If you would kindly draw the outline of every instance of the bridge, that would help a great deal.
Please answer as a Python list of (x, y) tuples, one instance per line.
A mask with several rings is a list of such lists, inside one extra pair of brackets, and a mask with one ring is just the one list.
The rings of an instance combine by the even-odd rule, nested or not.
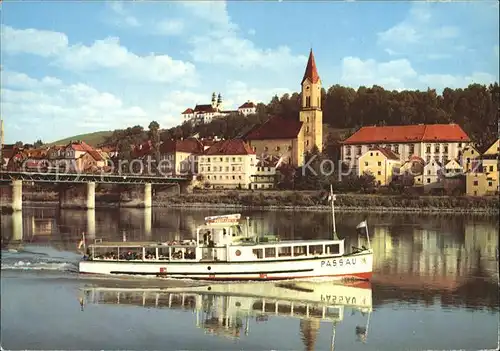
[(188, 192), (193, 177), (178, 177), (149, 176), (122, 174), (109, 174), (103, 173), (93, 174), (42, 172), (12, 172), (0, 171), (0, 184), (10, 184), (10, 191), (1, 191), (1, 206), (16, 211), (22, 210), (22, 194), (23, 182), (28, 184), (39, 183), (59, 184), (59, 202), (61, 208), (95, 209), (95, 184), (114, 184), (129, 188), (135, 188), (127, 194), (120, 193), (120, 205), (124, 207), (137, 207), (150, 208), (152, 204), (152, 186), (167, 186), (178, 185), (180, 192)]

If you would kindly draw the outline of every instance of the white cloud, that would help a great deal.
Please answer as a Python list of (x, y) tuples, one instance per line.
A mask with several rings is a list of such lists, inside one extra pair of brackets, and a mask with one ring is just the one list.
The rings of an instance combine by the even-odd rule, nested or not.
[(342, 60), (341, 75), (341, 83), (356, 88), (360, 86), (368, 86), (377, 85), (389, 90), (422, 89), (429, 87), (440, 91), (446, 87), (455, 88), (463, 88), (473, 83), (484, 84), (489, 84), (495, 82), (497, 78), (492, 74), (481, 72), (476, 72), (470, 75), (432, 74), (423, 74), (416, 71), (407, 59), (401, 59), (385, 62), (381, 62), (371, 59), (365, 60), (355, 57), (347, 57)]
[(342, 68), (341, 79), (342, 83), (355, 87), (362, 86), (368, 86), (377, 85), (382, 86), (387, 89), (401, 90), (406, 88), (405, 84), (408, 80), (416, 77), (417, 73), (413, 68), (408, 60), (404, 59), (394, 60), (386, 62), (380, 62), (370, 59), (364, 61), (356, 57), (345, 57), (342, 62)]
[(8, 86), (16, 88), (32, 89), (39, 88), (53, 87), (58, 86), (62, 84), (61, 80), (54, 77), (44, 77), (40, 80), (34, 79), (23, 73), (8, 71), (4, 71), (0, 77), (1, 78), (2, 86)]
[(68, 46), (68, 37), (63, 33), (33, 29), (15, 29), (9, 26), (2, 25), (1, 32), (2, 51), (17, 54), (32, 54), (44, 57), (48, 57), (56, 55), (65, 50)]
[(125, 47), (121, 45), (119, 39), (113, 36), (102, 40), (96, 40), (92, 45), (88, 46), (82, 44), (68, 45), (68, 37), (63, 33), (37, 30), (33, 29), (15, 29), (4, 25), (2, 36), (3, 50), (7, 53), (15, 54), (22, 53), (29, 53), (52, 58), (56, 64), (73, 71), (87, 71), (110, 70), (122, 78), (143, 81), (165, 83), (175, 82), (189, 86), (197, 85), (196, 67), (191, 63), (173, 59), (167, 55), (153, 55), (142, 56), (132, 53)]
[(226, 82), (226, 91), (228, 92), (228, 96), (224, 100), (226, 107), (236, 108), (248, 100), (257, 103), (261, 102), (267, 104), (275, 94), (276, 95), (281, 96), (286, 93), (291, 94), (293, 90), (286, 88), (280, 88), (258, 87), (259, 86), (250, 87), (246, 82), (230, 80)]
[(138, 19), (134, 16), (130, 14), (124, 9), (123, 2), (114, 0), (108, 3), (110, 8), (115, 15), (112, 21), (116, 24), (120, 26), (138, 27), (142, 25), (141, 24)]
[(423, 56), (428, 59), (436, 60), (450, 57), (449, 53), (456, 45), (454, 39), (459, 38), (461, 33), (457, 26), (445, 25), (442, 18), (434, 18), (437, 12), (432, 10), (434, 4), (422, 2), (413, 2), (407, 18), (387, 30), (377, 33), (378, 44), (383, 47), (385, 51), (392, 55), (404, 55), (409, 54)]
[(246, 69), (253, 68), (264, 68), (273, 70), (281, 70), (287, 67), (297, 67), (304, 64), (307, 60), (306, 56), (293, 54), (288, 46), (282, 46), (272, 49), (265, 49), (257, 47), (251, 40), (244, 38), (242, 33), (238, 26), (232, 22), (228, 13), (225, 1), (219, 1), (217, 2), (187, 2), (182, 4), (198, 19), (205, 21), (206, 31), (199, 35), (195, 35), (190, 41), (192, 48), (191, 55), (195, 61), (200, 62), (214, 64), (223, 64), (238, 68)]
[(471, 84), (489, 84), (494, 82), (498, 79), (495, 76), (488, 73), (480, 72), (475, 72), (469, 76), (457, 76), (446, 74), (426, 74), (419, 76), (419, 81), (423, 83), (432, 88), (438, 89), (442, 89), (446, 87), (453, 88), (462, 88), (466, 87)]
[(48, 77), (39, 80), (21, 73), (7, 71), (3, 73), (1, 114), (6, 117), (6, 122), (10, 121), (20, 125), (39, 125), (39, 127), (25, 130), (25, 136), (49, 141), (55, 138), (64, 137), (77, 131), (69, 131), (69, 128), (76, 125), (79, 132), (87, 132), (102, 129), (113, 129), (129, 126), (138, 122), (145, 126), (150, 120), (159, 117), (159, 111), (148, 111), (143, 107), (126, 104), (117, 96), (108, 92), (103, 92), (83, 83), (65, 85), (56, 78)]
[(177, 19), (168, 19), (170, 20), (165, 20), (157, 22), (155, 26), (155, 30), (157, 34), (170, 36), (168, 35), (179, 35), (183, 32), (185, 28), (185, 24), (183, 20)]

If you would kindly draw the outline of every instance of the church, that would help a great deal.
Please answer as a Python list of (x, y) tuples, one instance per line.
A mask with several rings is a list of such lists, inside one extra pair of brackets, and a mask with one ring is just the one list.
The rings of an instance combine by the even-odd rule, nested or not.
[(321, 152), (323, 147), (323, 119), (321, 105), (321, 80), (317, 71), (314, 55), (311, 49), (303, 78), (301, 84), (301, 107), (299, 116), (299, 120), (294, 120), (280, 116), (273, 116), (264, 123), (253, 128), (243, 136), (245, 140), (259, 157), (263, 156), (274, 156), (280, 159), (279, 163), (286, 163), (295, 167), (304, 165), (304, 153), (312, 150), (316, 146)]

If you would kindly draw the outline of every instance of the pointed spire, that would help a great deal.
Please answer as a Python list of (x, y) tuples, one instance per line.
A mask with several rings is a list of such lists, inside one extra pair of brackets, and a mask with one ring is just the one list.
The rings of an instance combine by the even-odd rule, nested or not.
[(312, 83), (316, 83), (320, 80), (319, 75), (317, 71), (315, 60), (313, 52), (311, 47), (310, 53), (305, 72), (303, 79), (301, 83), (302, 85), (306, 79), (309, 79)]

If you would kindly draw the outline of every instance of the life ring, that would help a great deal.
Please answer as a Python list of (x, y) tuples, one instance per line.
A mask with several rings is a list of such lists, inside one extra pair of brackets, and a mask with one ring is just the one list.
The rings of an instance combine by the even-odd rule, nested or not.
[(236, 250), (235, 254), (237, 255), (235, 256), (240, 256), (241, 255), (241, 251), (240, 250)]

